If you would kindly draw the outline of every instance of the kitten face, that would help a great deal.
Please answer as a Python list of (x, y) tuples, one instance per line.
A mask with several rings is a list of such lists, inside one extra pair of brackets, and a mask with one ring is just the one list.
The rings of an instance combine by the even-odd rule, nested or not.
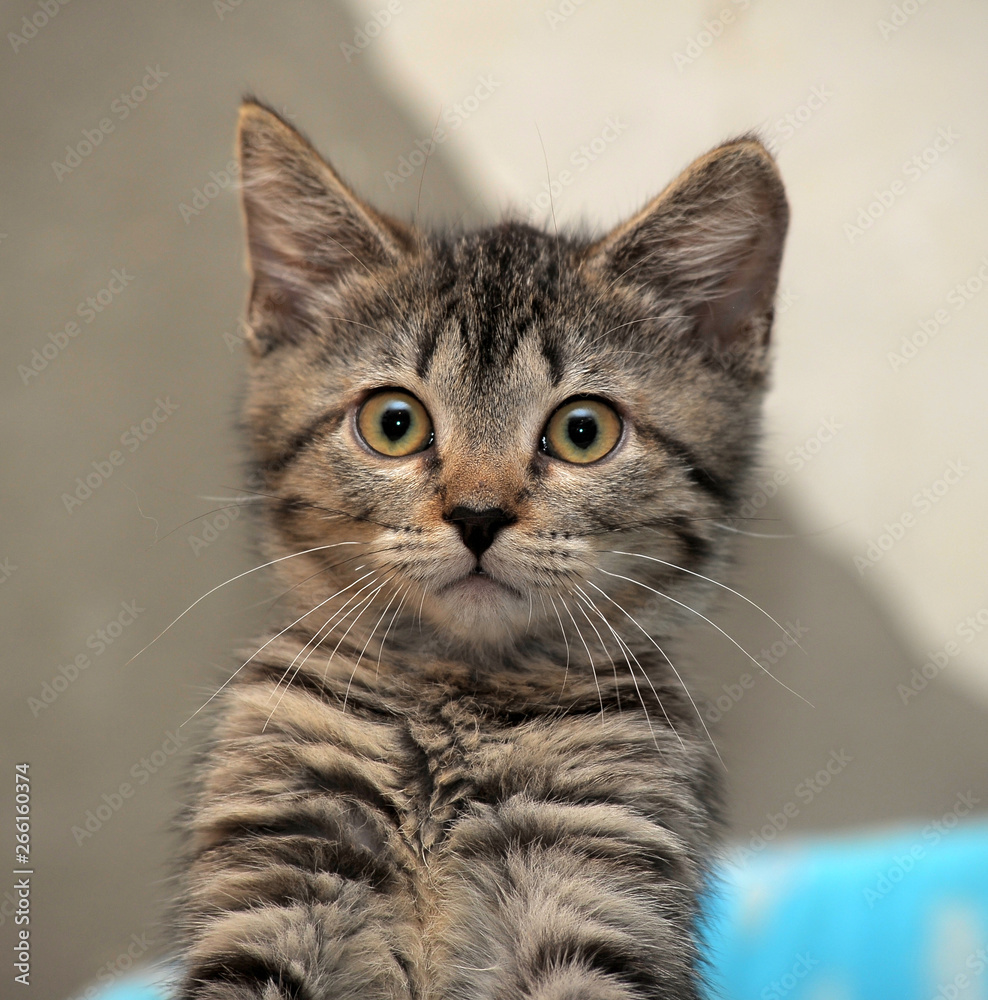
[[(629, 560), (610, 550), (636, 551), (702, 573), (717, 555), (713, 525), (739, 502), (755, 434), (778, 264), (786, 222), (785, 200), (774, 166), (758, 144), (749, 140), (723, 147), (699, 162), (636, 217), (597, 244), (557, 238), (513, 222), (464, 236), (437, 238), (411, 233), (359, 202), (299, 135), (257, 104), (244, 107), (240, 145), (254, 285), (251, 308), (253, 367), (247, 413), (267, 494), (279, 498), (271, 510), (277, 557), (319, 546), (335, 546), (278, 563), (303, 610), (332, 598), (367, 603), (369, 621), (409, 608), (451, 640), (475, 646), (509, 646), (527, 632), (559, 631), (561, 621), (611, 597), (633, 612), (650, 593), (622, 581)], [(678, 572), (655, 562), (628, 575), (654, 581)]]

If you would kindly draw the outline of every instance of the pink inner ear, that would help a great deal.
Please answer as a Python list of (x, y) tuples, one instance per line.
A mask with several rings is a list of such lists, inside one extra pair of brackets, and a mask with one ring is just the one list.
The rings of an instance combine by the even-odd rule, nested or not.
[(697, 338), (716, 349), (734, 352), (763, 349), (769, 341), (773, 302), (788, 220), (788, 209), (782, 183), (770, 155), (757, 140), (749, 137), (725, 145), (700, 158), (631, 221), (619, 227), (594, 248), (592, 257), (616, 279), (650, 287), (671, 313), (695, 319)]
[(761, 247), (756, 247), (746, 260), (729, 273), (720, 293), (697, 305), (698, 335), (704, 342), (722, 349), (731, 350), (746, 344), (752, 347), (763, 347), (768, 344), (771, 325), (771, 306), (775, 289), (777, 262)]

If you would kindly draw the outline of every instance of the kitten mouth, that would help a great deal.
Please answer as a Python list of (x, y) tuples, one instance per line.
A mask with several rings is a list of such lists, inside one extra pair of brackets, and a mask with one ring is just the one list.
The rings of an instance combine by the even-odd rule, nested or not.
[(462, 593), (473, 593), (477, 595), (503, 593), (518, 598), (522, 597), (521, 593), (515, 588), (494, 576), (478, 565), (467, 573), (442, 587), (440, 593), (446, 594), (458, 589)]

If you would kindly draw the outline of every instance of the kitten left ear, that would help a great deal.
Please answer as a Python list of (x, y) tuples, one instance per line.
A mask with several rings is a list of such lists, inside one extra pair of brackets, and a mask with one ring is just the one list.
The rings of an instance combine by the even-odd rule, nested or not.
[(773, 302), (788, 221), (788, 207), (781, 179), (771, 155), (757, 139), (747, 137), (718, 147), (696, 161), (645, 208), (590, 249), (588, 264), (604, 269), (611, 281), (631, 283), (657, 294), (690, 322), (690, 333), (723, 357), (762, 357), (771, 332)]
[(363, 203), (301, 134), (271, 110), (250, 99), (241, 106), (237, 138), (250, 264), (252, 274), (251, 325), (263, 348), (280, 339), (294, 339), (296, 321), (305, 319), (309, 300), (357, 274), (367, 274), (396, 263), (412, 244), (411, 236), (403, 228)]

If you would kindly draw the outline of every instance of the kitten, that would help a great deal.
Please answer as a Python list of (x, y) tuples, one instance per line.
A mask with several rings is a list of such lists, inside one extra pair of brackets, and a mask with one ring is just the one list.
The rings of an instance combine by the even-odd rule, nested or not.
[(668, 636), (694, 617), (726, 555), (721, 521), (737, 510), (755, 449), (776, 283), (789, 211), (773, 159), (753, 137), (727, 143), (698, 160), (639, 213), (596, 242), (544, 233), (510, 220), (476, 233), (430, 235), (408, 228), (361, 202), (299, 133), (262, 105), (247, 101), (241, 112), (239, 146), (252, 284), (249, 311), (250, 382), (246, 410), (264, 505), (263, 544), (292, 611), (215, 698), (212, 734), (197, 763), (181, 904), (183, 998), (420, 998), (590, 1000), (699, 996), (698, 900), (718, 823), (718, 783), (710, 737), (666, 650)]

